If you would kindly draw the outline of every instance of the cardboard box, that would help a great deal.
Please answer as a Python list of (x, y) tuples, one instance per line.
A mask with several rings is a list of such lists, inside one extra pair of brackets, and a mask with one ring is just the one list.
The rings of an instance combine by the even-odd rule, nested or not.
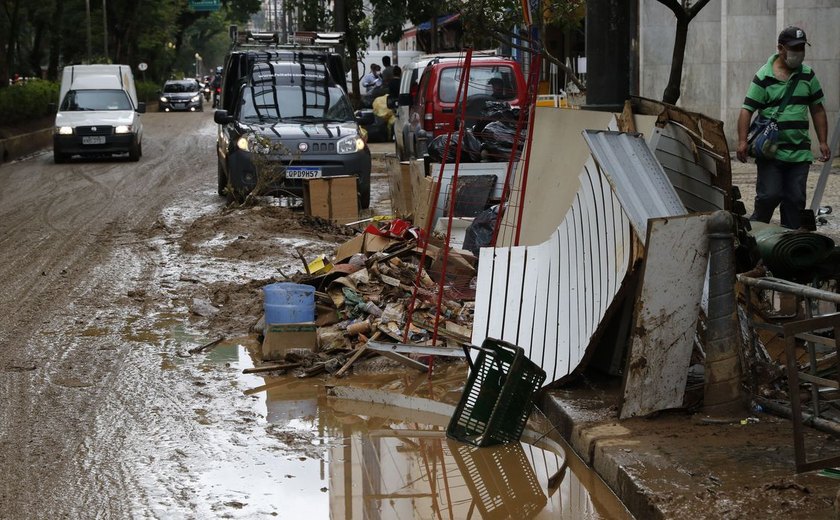
[(412, 168), (410, 161), (404, 161), (399, 163), (399, 167), (390, 170), (389, 183), (392, 211), (395, 216), (402, 218), (411, 220), (413, 216), (414, 206), (414, 199), (413, 188), (416, 181), (412, 181), (412, 175), (423, 175), (422, 169), (418, 167)]
[(317, 327), (313, 321), (304, 323), (270, 324), (266, 326), (262, 348), (262, 360), (267, 361), (282, 360), (287, 352), (301, 350), (313, 352), (318, 350)]
[(377, 235), (367, 233), (363, 233), (340, 245), (337, 249), (333, 263), (338, 264), (343, 263), (356, 253), (372, 253), (384, 250), (391, 245), (394, 241), (388, 238)]
[(359, 213), (358, 209), (357, 176), (336, 176), (305, 180), (303, 185), (304, 211), (307, 216), (319, 217), (339, 223), (347, 223), (358, 219)]

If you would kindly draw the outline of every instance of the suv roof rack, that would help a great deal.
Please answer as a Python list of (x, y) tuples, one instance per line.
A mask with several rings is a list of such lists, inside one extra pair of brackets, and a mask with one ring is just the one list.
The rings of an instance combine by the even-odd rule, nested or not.
[(280, 32), (261, 32), (253, 31), (239, 32), (232, 25), (230, 32), (232, 42), (231, 50), (264, 49), (291, 49), (300, 50), (304, 48), (309, 48), (313, 50), (332, 50), (337, 46), (344, 43), (344, 32), (328, 32), (300, 31), (290, 35), (287, 43), (281, 43)]

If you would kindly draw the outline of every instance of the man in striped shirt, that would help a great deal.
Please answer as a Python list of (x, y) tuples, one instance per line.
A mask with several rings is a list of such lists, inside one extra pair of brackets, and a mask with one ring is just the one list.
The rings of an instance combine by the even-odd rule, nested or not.
[[(805, 209), (807, 175), (814, 158), (811, 149), (808, 112), (813, 120), (820, 151), (819, 161), (830, 160), (830, 151), (827, 141), (828, 128), (823, 94), (819, 81), (811, 68), (803, 63), (807, 39), (804, 31), (796, 27), (788, 27), (778, 35), (778, 50), (756, 74), (749, 87), (738, 120), (738, 138), (737, 157), (742, 162), (746, 162), (748, 150), (747, 136), (753, 111), (759, 110), (763, 116), (776, 119), (779, 127), (778, 148), (773, 159), (757, 159), (756, 199), (751, 220), (769, 222), (775, 210), (779, 205), (782, 226), (794, 229), (800, 228), (800, 210)], [(790, 83), (796, 76), (798, 80), (787, 105), (781, 114), (776, 113)]]

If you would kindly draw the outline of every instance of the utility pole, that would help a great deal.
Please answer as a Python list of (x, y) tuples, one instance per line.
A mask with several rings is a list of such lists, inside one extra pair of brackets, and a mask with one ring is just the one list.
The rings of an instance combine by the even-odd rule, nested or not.
[(85, 0), (86, 8), (86, 14), (87, 36), (87, 62), (90, 63), (91, 61), (92, 52), (91, 21), (90, 0)]

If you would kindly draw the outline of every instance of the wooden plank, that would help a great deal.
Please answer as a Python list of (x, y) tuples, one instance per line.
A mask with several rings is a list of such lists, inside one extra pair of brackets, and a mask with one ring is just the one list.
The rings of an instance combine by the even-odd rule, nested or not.
[(335, 373), (335, 377), (342, 377), (357, 360), (366, 352), (367, 346), (366, 344), (362, 344), (339, 370)]
[[(544, 369), (543, 361), (546, 348), (545, 336), (547, 311), (549, 303), (548, 300), (549, 295), (548, 286), (549, 245), (547, 241), (536, 248), (537, 260), (534, 267), (538, 272), (535, 294), (534, 304), (532, 308), (527, 310), (523, 308), (522, 313), (528, 312), (534, 315), (533, 324), (533, 337), (532, 342), (534, 347), (534, 351), (530, 359)], [(547, 371), (547, 380), (551, 377)]]
[(411, 368), (417, 369), (422, 372), (429, 372), (429, 366), (423, 363), (414, 360), (408, 357), (398, 353), (391, 351), (378, 351), (383, 356), (403, 364)]
[(389, 343), (370, 341), (366, 344), (368, 349), (378, 352), (395, 352), (401, 354), (432, 355), (436, 356), (465, 358), (464, 350), (460, 348), (438, 347), (419, 345), (415, 345), (399, 343)]
[(501, 339), (505, 318), (505, 307), (508, 287), (507, 282), (509, 271), (510, 249), (495, 249), (495, 253), (490, 300), (490, 309), (487, 335), (492, 338)]
[(477, 281), (472, 339), (473, 344), (480, 345), (487, 336), (487, 330), (491, 304), (493, 267), (496, 248), (482, 248), (479, 252), (479, 259), (477, 271)]
[(569, 303), (571, 288), (569, 270), (571, 259), (569, 226), (570, 222), (566, 220), (558, 229), (559, 266), (558, 275), (558, 294), (559, 304), (557, 324), (557, 346), (559, 358), (555, 374), (568, 373), (568, 369), (571, 359), (570, 353), (571, 347), (569, 331), (572, 313)]
[[(542, 366), (546, 373), (556, 374), (559, 354), (558, 343), (558, 315), (560, 311), (559, 278), (561, 272), (560, 257), (559, 232), (555, 231), (548, 242), (548, 261), (546, 268), (548, 275), (548, 298), (545, 327), (545, 351), (543, 357)], [(567, 361), (566, 351), (561, 357), (563, 361)]]
[(336, 386), (327, 389), (327, 396), (336, 398), (397, 407), (434, 414), (446, 417), (451, 417), (455, 410), (455, 406), (424, 398), (402, 395), (380, 390), (343, 386)]
[(539, 246), (526, 247), (526, 268), (525, 277), (523, 281), (522, 295), (522, 301), (519, 311), (519, 323), (517, 329), (517, 338), (514, 343), (523, 348), (525, 353), (530, 359), (533, 355), (533, 333), (534, 311), (537, 283), (538, 271), (539, 267), (538, 262), (538, 254)]
[(633, 336), (624, 379), (623, 402), (620, 414), (621, 418), (643, 415), (659, 410), (682, 406), (683, 398), (708, 262), (708, 245), (706, 235), (706, 225), (709, 215), (695, 215), (650, 220), (647, 235), (646, 257), (639, 296), (634, 314)]
[[(524, 247), (513, 247), (510, 251), (505, 307), (505, 318), (502, 324), (503, 328), (501, 338), (502, 339), (513, 344), (517, 344), (522, 303), (523, 283), (527, 267), (526, 262), (526, 257), (527, 249)], [(520, 319), (513, 319), (516, 317)]]

